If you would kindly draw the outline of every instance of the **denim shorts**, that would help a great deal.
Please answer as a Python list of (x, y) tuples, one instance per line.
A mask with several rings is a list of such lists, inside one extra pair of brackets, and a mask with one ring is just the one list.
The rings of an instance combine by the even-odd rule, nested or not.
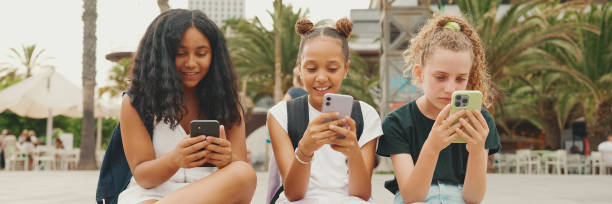
[[(463, 184), (447, 184), (439, 182), (436, 184), (432, 184), (429, 189), (429, 192), (424, 202), (430, 204), (465, 204), (462, 192), (463, 188)], [(404, 204), (403, 198), (398, 190), (395, 195), (394, 204)], [(485, 204), (482, 201), (481, 204)]]

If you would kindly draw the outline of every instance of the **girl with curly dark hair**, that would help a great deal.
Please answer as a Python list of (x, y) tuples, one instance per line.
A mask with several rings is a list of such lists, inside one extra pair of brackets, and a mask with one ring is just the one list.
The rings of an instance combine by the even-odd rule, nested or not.
[[(246, 160), (245, 130), (243, 114), (238, 98), (235, 74), (226, 45), (226, 40), (217, 26), (200, 11), (194, 10), (175, 9), (162, 13), (151, 23), (139, 44), (133, 67), (133, 80), (128, 92), (123, 98), (120, 121), (123, 146), (128, 163), (133, 175), (129, 185), (119, 196), (119, 203), (152, 203), (158, 201), (162, 203), (249, 203), (254, 192), (256, 184), (256, 174)], [(199, 135), (190, 136), (189, 127), (190, 120), (217, 120), (221, 124), (218, 137)], [(216, 167), (200, 167), (206, 163), (212, 164)], [(152, 127), (153, 135), (149, 135), (147, 127)]]

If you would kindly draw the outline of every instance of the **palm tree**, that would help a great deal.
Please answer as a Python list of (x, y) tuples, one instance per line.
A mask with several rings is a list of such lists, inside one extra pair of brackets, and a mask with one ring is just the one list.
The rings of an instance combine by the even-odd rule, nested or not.
[[(270, 80), (275, 76), (275, 45), (274, 41), (275, 37), (274, 31), (264, 27), (259, 18), (255, 17), (253, 20), (249, 21), (242, 19), (227, 19), (224, 26), (225, 30), (230, 29), (235, 35), (232, 37), (228, 37), (228, 45), (238, 76), (240, 76), (240, 81), (247, 90), (241, 90), (245, 92), (255, 101), (261, 97), (274, 94), (274, 80)], [(283, 23), (281, 29), (280, 42), (281, 57), (282, 61), (280, 62), (282, 75), (281, 92), (287, 90), (291, 85), (291, 76), (296, 60), (300, 38), (294, 31), (294, 23)], [(307, 12), (303, 13), (300, 8), (295, 13), (292, 6), (288, 5), (281, 5), (282, 14), (280, 17), (282, 22), (295, 22), (299, 19), (304, 17)], [(273, 21), (274, 27), (277, 27), (277, 22), (276, 13), (268, 12)]]
[[(230, 29), (236, 36), (228, 38), (228, 47), (238, 74), (244, 92), (255, 101), (264, 96), (272, 96), (274, 93), (274, 80), (271, 80), (275, 74), (274, 36), (274, 32), (265, 28), (259, 19), (256, 16), (253, 20), (249, 21), (242, 19), (232, 19), (226, 20), (224, 30)], [(288, 5), (282, 5), (281, 10), (282, 10), (281, 21), (290, 23), (283, 23), (281, 29), (281, 51), (282, 91), (283, 93), (292, 86), (292, 73), (295, 66), (300, 40), (300, 36), (295, 33), (294, 28), (294, 22), (308, 14), (308, 10), (304, 11), (299, 9), (295, 13), (292, 6)], [(367, 66), (358, 55), (351, 53), (350, 57), (351, 65), (348, 78), (344, 80), (341, 93), (349, 94), (370, 104), (375, 104), (373, 99), (370, 93), (370, 89), (378, 84), (378, 70), (368, 70)], [(329, 20), (323, 20), (316, 23), (316, 26), (324, 26), (333, 23)], [(268, 12), (270, 16), (276, 22), (275, 17), (276, 13)]]
[(16, 72), (20, 68), (26, 68), (26, 77), (24, 78), (29, 78), (33, 69), (40, 67), (44, 67), (47, 65), (41, 64), (46, 60), (50, 58), (41, 58), (41, 56), (45, 51), (45, 49), (35, 49), (38, 47), (34, 44), (32, 45), (28, 45), (26, 46), (22, 45), (21, 52), (14, 48), (10, 48), (11, 53), (10, 57), (18, 61), (19, 61), (19, 65), (12, 65), (15, 66), (11, 68), (6, 66), (4, 71), (11, 72)]
[(108, 93), (111, 97), (115, 97), (120, 95), (123, 91), (127, 90), (128, 84), (128, 78), (129, 72), (131, 65), (132, 60), (127, 58), (122, 58), (117, 64), (113, 66), (111, 70), (111, 74), (109, 78), (114, 84), (109, 86), (101, 87), (97, 90), (99, 90), (98, 94), (100, 97), (105, 94)]
[(160, 8), (160, 13), (162, 13), (169, 10), (170, 8), (170, 4), (169, 6), (168, 0), (157, 0), (158, 7)]
[[(527, 72), (534, 67), (548, 61), (559, 61), (542, 49), (543, 45), (562, 50), (578, 60), (582, 59), (581, 53), (577, 52), (578, 46), (572, 37), (578, 34), (574, 30), (583, 29), (589, 29), (588, 25), (572, 22), (560, 22), (553, 24), (546, 21), (550, 18), (554, 18), (565, 12), (580, 8), (578, 4), (572, 3), (566, 3), (550, 6), (547, 1), (531, 1), (513, 4), (509, 9), (500, 19), (496, 18), (500, 0), (464, 0), (466, 1), (456, 1), (461, 11), (475, 27), (480, 36), (485, 51), (488, 68), (491, 75), (491, 80), (495, 82), (501, 81), (514, 73)], [(492, 84), (493, 99), (499, 108), (503, 103), (503, 98), (496, 84)]]
[(83, 70), (82, 74), (83, 92), (83, 110), (82, 131), (80, 149), (80, 156), (78, 166), (79, 169), (97, 169), (97, 165), (95, 155), (95, 146), (96, 142), (94, 132), (94, 89), (96, 84), (95, 80), (96, 70), (96, 45), (97, 41), (96, 34), (97, 6), (97, 0), (83, 0), (83, 5), (84, 9), (82, 17), (84, 25), (83, 33)]
[(281, 42), (283, 19), (281, 18), (282, 12), (281, 5), (282, 7), (282, 0), (275, 0), (275, 23), (274, 42), (274, 60), (275, 58), (274, 67), (274, 73), (275, 78), (274, 83), (274, 99), (276, 103), (282, 100), (283, 94), (281, 87), (282, 87), (282, 69), (281, 65), (282, 61), (281, 48)]
[(495, 121), (508, 132), (512, 132), (506, 123), (509, 121), (526, 121), (532, 124), (539, 129), (546, 133), (546, 144), (555, 149), (559, 148), (561, 143), (560, 138), (561, 131), (567, 123), (573, 119), (570, 116), (572, 112), (578, 108), (580, 97), (579, 93), (579, 88), (574, 85), (566, 82), (573, 81), (567, 75), (557, 72), (543, 71), (540, 71), (528, 74), (522, 74), (517, 76), (516, 80), (504, 80), (500, 85), (503, 87), (509, 87), (509, 94), (506, 98), (504, 108), (495, 116), (499, 119)]
[[(578, 10), (567, 13), (565, 20), (573, 22), (596, 26), (594, 30), (585, 30), (581, 31), (579, 36), (574, 37), (578, 41), (580, 55), (584, 56), (584, 60), (578, 61), (571, 58), (565, 58), (560, 62), (568, 66), (558, 66), (554, 71), (560, 71), (567, 74), (583, 85), (584, 89), (581, 91), (588, 94), (581, 101), (587, 127), (587, 134), (590, 139), (591, 145), (595, 145), (606, 139), (607, 135), (612, 134), (612, 97), (612, 3), (608, 2), (602, 5), (596, 4), (591, 4), (589, 9)], [(556, 55), (566, 55), (562, 52), (557, 52)]]
[(340, 89), (340, 93), (346, 94), (350, 95), (371, 105), (376, 109), (378, 108), (371, 93), (371, 90), (375, 87), (379, 85), (379, 81), (380, 77), (377, 70), (378, 66), (374, 67), (375, 70), (369, 70), (368, 66), (362, 58), (357, 54), (352, 51), (349, 55), (350, 65), (349, 73), (347, 78), (343, 80), (342, 85)]

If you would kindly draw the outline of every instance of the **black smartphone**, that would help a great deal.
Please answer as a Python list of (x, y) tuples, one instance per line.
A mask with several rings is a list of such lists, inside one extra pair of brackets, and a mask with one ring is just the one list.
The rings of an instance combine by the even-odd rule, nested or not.
[[(203, 135), (208, 136), (219, 137), (219, 130), (220, 126), (218, 121), (216, 120), (192, 120), (190, 123), (190, 135), (191, 137), (195, 137)], [(204, 167), (214, 167), (214, 165), (209, 163), (206, 163), (201, 166)]]

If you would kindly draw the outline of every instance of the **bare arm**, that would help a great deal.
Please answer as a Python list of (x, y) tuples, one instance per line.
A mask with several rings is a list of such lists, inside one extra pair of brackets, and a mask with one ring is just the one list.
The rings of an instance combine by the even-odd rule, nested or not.
[[(485, 144), (489, 131), (489, 129), (486, 121), (479, 110), (466, 111), (467, 119), (460, 119), (463, 129), (457, 129), (456, 132), (467, 141), (466, 149), (469, 153), (463, 191), (463, 198), (466, 203), (479, 203), (483, 200), (486, 190), (486, 171), (487, 165), (488, 149), (485, 149)], [(468, 119), (471, 123), (467, 123)], [(471, 134), (466, 134), (466, 132)]]
[(241, 118), (242, 118), (240, 123), (234, 124), (234, 126), (230, 129), (229, 133), (229, 137), (227, 139), (230, 141), (232, 149), (232, 161), (245, 161), (246, 163), (247, 154), (245, 130), (245, 123), (242, 110), (241, 112), (240, 110)]
[(294, 153), (290, 139), (288, 135), (271, 114), (269, 114), (267, 123), (274, 154), (283, 182), (285, 194), (290, 201), (294, 201), (302, 199), (307, 189), (310, 175), (310, 169), (311, 165), (305, 165), (298, 162), (295, 158)]
[(426, 140), (419, 154), (416, 164), (415, 166), (411, 154), (397, 154), (391, 155), (400, 192), (405, 202), (419, 202), (424, 201), (427, 197), (437, 162), (440, 151), (445, 148), (458, 136), (454, 131), (462, 124), (451, 124), (465, 112), (461, 111), (454, 114), (449, 117), (450, 105), (446, 105), (438, 115)]
[(342, 139), (332, 139), (331, 144), (332, 149), (341, 153), (347, 157), (349, 182), (349, 193), (351, 196), (355, 196), (367, 201), (371, 196), (371, 178), (374, 162), (375, 151), (377, 139), (370, 141), (362, 147), (360, 149), (356, 135), (356, 122), (346, 115), (345, 120), (348, 121), (349, 129), (347, 129), (333, 125), (330, 125), (330, 129), (346, 137)]
[(374, 139), (363, 146), (360, 150), (360, 155), (353, 157), (348, 157), (349, 181), (349, 195), (360, 197), (362, 199), (367, 201), (371, 196), (371, 179), (372, 173), (374, 166), (374, 155), (377, 142), (377, 139)]
[(207, 162), (207, 159), (203, 159), (209, 152), (200, 150), (210, 144), (204, 136), (194, 137), (185, 136), (173, 150), (157, 158), (155, 156), (154, 148), (150, 136), (137, 112), (131, 104), (131, 100), (129, 96), (125, 95), (123, 99), (120, 118), (123, 147), (125, 152), (126, 158), (136, 182), (144, 188), (152, 188), (157, 186), (168, 180), (179, 168), (189, 168), (198, 167)]
[(120, 117), (121, 130), (123, 146), (128, 164), (137, 183), (144, 188), (153, 188), (168, 180), (179, 168), (172, 160), (170, 154), (164, 155), (156, 159), (151, 138), (137, 112), (135, 108), (132, 106), (130, 97), (126, 95), (123, 98)]
[(468, 159), (465, 179), (463, 191), (463, 195), (465, 203), (480, 203), (484, 197), (486, 190), (486, 172), (487, 164), (488, 150), (484, 149), (477, 152), (470, 152)]
[(419, 158), (415, 166), (412, 156), (409, 154), (395, 154), (391, 155), (392, 162), (394, 167), (396, 177), (401, 196), (406, 203), (421, 202), (425, 200), (429, 192), (434, 172), (438, 159), (439, 151), (432, 150), (429, 148), (424, 147), (419, 154)]

